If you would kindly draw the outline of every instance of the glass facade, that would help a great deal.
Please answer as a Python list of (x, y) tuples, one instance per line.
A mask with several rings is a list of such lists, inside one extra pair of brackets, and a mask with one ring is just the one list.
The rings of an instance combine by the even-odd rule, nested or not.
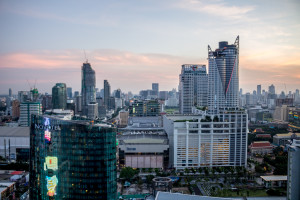
[(62, 120), (48, 116), (43, 116), (33, 115), (31, 124), (30, 145), (30, 199), (35, 200), (57, 199), (61, 200), (68, 199), (116, 199), (117, 190), (116, 175), (116, 129), (106, 125), (93, 125), (85, 121), (75, 120), (70, 121)]

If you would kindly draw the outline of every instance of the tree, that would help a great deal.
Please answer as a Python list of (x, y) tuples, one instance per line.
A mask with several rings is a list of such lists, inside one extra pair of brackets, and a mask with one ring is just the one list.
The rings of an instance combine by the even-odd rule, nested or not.
[(189, 168), (185, 168), (184, 170), (187, 175), (190, 171), (190, 169)]
[(198, 170), (201, 175), (202, 172), (202, 168), (200, 167), (199, 166)]
[(134, 169), (130, 167), (126, 167), (122, 169), (120, 173), (120, 178), (124, 178), (124, 179), (129, 181), (136, 173)]

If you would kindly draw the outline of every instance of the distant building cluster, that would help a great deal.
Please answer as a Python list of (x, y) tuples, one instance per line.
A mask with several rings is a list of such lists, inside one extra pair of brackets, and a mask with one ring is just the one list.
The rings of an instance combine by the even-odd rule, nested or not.
[[(123, 92), (120, 88), (114, 90), (109, 80), (103, 80), (101, 89), (97, 88), (96, 72), (88, 61), (81, 65), (81, 90), (73, 91), (72, 87), (62, 82), (53, 85), (51, 94), (41, 94), (35, 86), (28, 91), (19, 91), (15, 95), (10, 87), (7, 95), (1, 98), (0, 104), (1, 134), (0, 155), (8, 162), (28, 162), (30, 166), (30, 199), (117, 199), (117, 171), (127, 167), (144, 170), (153, 169), (182, 171), (206, 167), (247, 167), (247, 156), (268, 155), (278, 146), (288, 145), (289, 159), (288, 177), (282, 177), (287, 180), (288, 196), (299, 195), (292, 187), (299, 182), (298, 160), (299, 155), (300, 123), (300, 99), (299, 90), (277, 93), (273, 84), (266, 90), (260, 85), (251, 93), (244, 94), (239, 87), (239, 36), (232, 45), (225, 41), (219, 42), (218, 48), (214, 50), (208, 45), (208, 66), (201, 64), (183, 64), (179, 76), (178, 90), (161, 91), (159, 83), (152, 83), (151, 89), (143, 89), (137, 94)], [(153, 182), (153, 193), (162, 199), (173, 196), (158, 191), (168, 191), (171, 187), (171, 178), (155, 178)], [(289, 133), (265, 133), (261, 127), (248, 134), (250, 126), (258, 125), (274, 129), (289, 129)], [(262, 176), (264, 184), (271, 188), (273, 181), (284, 181), (271, 177)], [(256, 141), (248, 143), (248, 137), (253, 137)]]

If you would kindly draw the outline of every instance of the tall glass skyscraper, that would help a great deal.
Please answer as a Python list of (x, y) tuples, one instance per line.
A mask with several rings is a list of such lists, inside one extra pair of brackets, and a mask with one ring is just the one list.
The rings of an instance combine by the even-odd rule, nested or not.
[(35, 200), (65, 200), (88, 199), (110, 199), (114, 200), (117, 198), (116, 167), (116, 129), (107, 124), (91, 124), (90, 122), (79, 120), (63, 120), (50, 116), (33, 115), (31, 124), (30, 145), (30, 199)]
[(66, 109), (67, 103), (67, 91), (66, 84), (64, 83), (56, 83), (56, 84), (52, 89), (52, 105), (53, 109)]
[(110, 107), (110, 101), (109, 103), (110, 98), (111, 90), (109, 82), (106, 80), (104, 80), (104, 107), (105, 105), (106, 109), (109, 109)]
[(82, 96), (82, 113), (83, 115), (87, 115), (88, 109), (88, 104), (96, 102), (96, 83), (95, 72), (92, 68), (90, 64), (91, 63), (85, 62), (87, 63), (83, 63), (81, 76), (82, 82), (82, 92), (81, 90)]
[(219, 42), (219, 48), (214, 51), (210, 50), (212, 49), (208, 46), (209, 73), (209, 87), (208, 104), (209, 114), (215, 114), (219, 113), (219, 108), (235, 108), (239, 106), (239, 94), (238, 96), (239, 88), (239, 35), (236, 39), (234, 44), (229, 45), (227, 41)]
[(208, 76), (206, 72), (206, 66), (204, 65), (193, 65), (187, 64), (182, 66), (181, 74), (179, 76), (179, 103), (180, 113), (183, 114), (187, 114), (192, 113), (192, 107), (195, 106), (195, 107), (202, 106), (207, 106), (208, 80)]

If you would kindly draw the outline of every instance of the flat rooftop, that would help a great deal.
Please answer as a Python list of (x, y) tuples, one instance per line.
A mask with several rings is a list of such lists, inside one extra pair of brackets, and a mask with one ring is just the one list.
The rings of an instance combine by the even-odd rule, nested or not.
[(29, 137), (30, 135), (30, 127), (12, 127), (0, 126), (0, 137)]
[(283, 176), (280, 175), (276, 176), (259, 176), (265, 181), (287, 181), (287, 176)]

